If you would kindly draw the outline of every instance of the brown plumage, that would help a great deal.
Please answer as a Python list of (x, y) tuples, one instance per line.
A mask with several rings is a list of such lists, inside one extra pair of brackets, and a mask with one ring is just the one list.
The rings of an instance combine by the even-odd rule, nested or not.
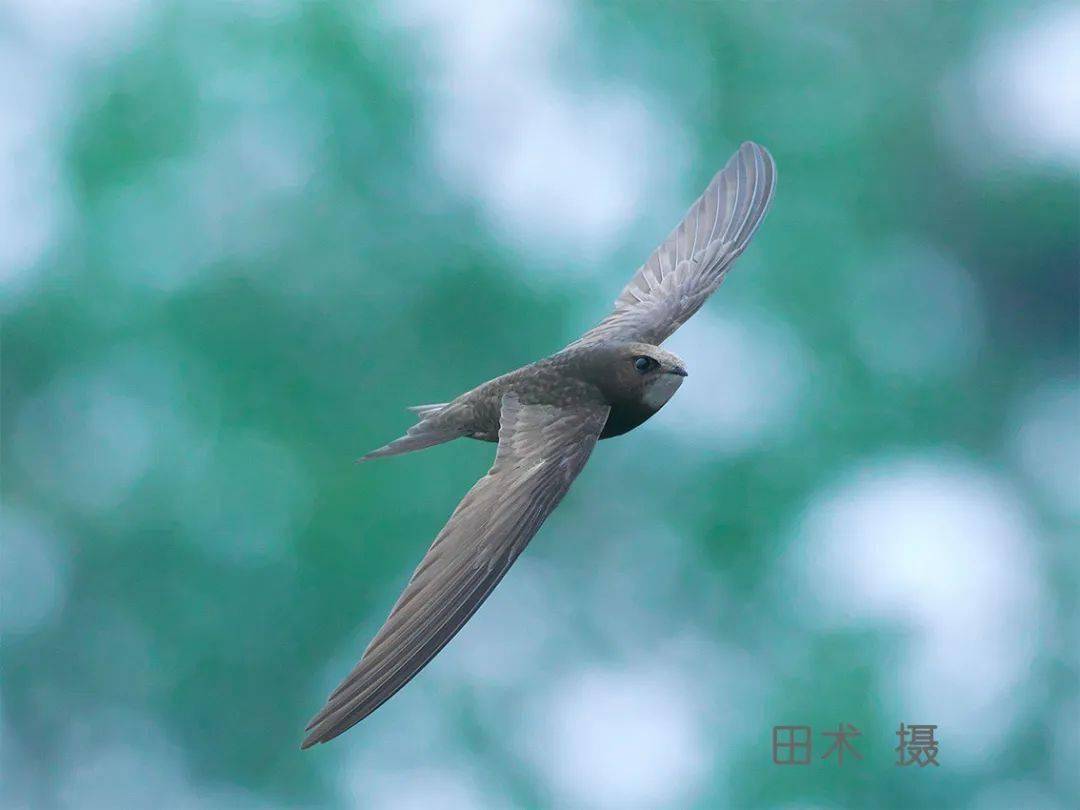
[(355, 667), (309, 724), (303, 748), (333, 739), (379, 707), (421, 670), (474, 614), (567, 491), (589, 457), (598, 439), (621, 435), (650, 418), (669, 400), (687, 375), (681, 360), (658, 346), (700, 308), (747, 245), (770, 205), (775, 185), (775, 166), (767, 150), (753, 143), (744, 143), (672, 232), (625, 287), (610, 314), (578, 340), (556, 354), (489, 381), (447, 403), (414, 407), (419, 420), (404, 436), (364, 456), (364, 460), (404, 453), (463, 437), (499, 442), (493, 467), (464, 497), (429, 549), (387, 619)]

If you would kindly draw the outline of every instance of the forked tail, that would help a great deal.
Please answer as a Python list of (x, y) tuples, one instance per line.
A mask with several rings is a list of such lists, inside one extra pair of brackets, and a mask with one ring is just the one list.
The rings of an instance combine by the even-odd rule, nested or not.
[(449, 420), (441, 417), (448, 403), (439, 403), (426, 405), (413, 406), (408, 409), (418, 415), (418, 422), (408, 429), (407, 433), (384, 446), (363, 455), (358, 461), (365, 461), (377, 458), (399, 455), (450, 441), (463, 435), (462, 431)]

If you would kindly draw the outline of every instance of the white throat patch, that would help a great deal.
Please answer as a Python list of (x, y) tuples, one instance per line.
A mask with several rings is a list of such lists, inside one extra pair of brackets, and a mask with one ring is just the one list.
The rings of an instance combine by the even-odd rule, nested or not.
[(659, 410), (671, 397), (683, 382), (684, 377), (669, 373), (664, 373), (646, 384), (643, 397), (643, 401), (646, 406), (654, 410)]

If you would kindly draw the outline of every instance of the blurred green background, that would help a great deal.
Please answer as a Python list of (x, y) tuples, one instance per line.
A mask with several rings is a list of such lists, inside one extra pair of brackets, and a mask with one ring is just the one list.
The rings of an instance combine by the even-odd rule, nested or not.
[[(1077, 371), (1080, 17), (1075, 5), (998, 2), (915, 3), (523, 2), (197, 2), (12, 0), (0, 12), (0, 263), (3, 327), (3, 806), (15, 808), (500, 808), (504, 807), (1065, 808), (1078, 806), (1080, 401)], [(780, 166), (776, 204), (747, 253), (710, 305), (665, 345), (688, 361), (690, 379), (661, 415), (630, 436), (603, 443), (563, 504), (474, 621), (415, 681), (369, 719), (330, 745), (299, 752), (303, 725), (358, 656), (437, 530), (492, 457), (492, 445), (464, 441), (357, 468), (354, 458), (404, 431), (407, 405), (439, 401), (563, 346), (604, 315), (616, 293), (743, 139), (766, 144)], [(899, 722), (938, 724), (940, 768), (895, 767)], [(812, 725), (815, 762), (803, 768), (772, 765), (770, 734), (775, 724)], [(858, 726), (861, 761), (820, 760), (839, 721)]]

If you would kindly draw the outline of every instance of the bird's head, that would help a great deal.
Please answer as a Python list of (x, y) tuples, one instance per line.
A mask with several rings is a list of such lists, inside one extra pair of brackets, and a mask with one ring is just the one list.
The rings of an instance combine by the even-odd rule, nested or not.
[(659, 410), (671, 397), (682, 383), (687, 374), (683, 361), (673, 354), (657, 346), (641, 343), (627, 343), (618, 347), (612, 360), (615, 383), (620, 399), (640, 402), (653, 410)]

